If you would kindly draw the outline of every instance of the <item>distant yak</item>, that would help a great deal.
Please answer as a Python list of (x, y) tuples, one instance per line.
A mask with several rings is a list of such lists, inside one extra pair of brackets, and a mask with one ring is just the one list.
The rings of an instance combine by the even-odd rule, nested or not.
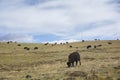
[(101, 47), (103, 45), (99, 44), (101, 45), (97, 45), (97, 47)]
[(71, 44), (69, 47), (72, 48)]
[(108, 42), (108, 44), (112, 44), (112, 42)]
[(48, 45), (49, 43), (48, 42), (43, 45)]
[(82, 42), (85, 42), (85, 40), (82, 40)]
[(26, 47), (23, 48), (26, 50), (30, 50), (30, 48)]
[(21, 46), (21, 44), (16, 45), (19, 46)]
[(38, 49), (38, 47), (34, 47), (34, 50)]
[(101, 47), (103, 45), (99, 44), (101, 45), (94, 45), (94, 48)]
[(74, 63), (75, 61), (77, 66), (79, 60), (79, 63), (81, 66), (80, 55), (77, 51), (75, 52), (70, 53), (69, 57), (68, 55), (68, 59), (67, 66), (69, 67), (73, 67), (74, 65)]
[(92, 47), (91, 45), (87, 45), (86, 49), (87, 48), (88, 49)]

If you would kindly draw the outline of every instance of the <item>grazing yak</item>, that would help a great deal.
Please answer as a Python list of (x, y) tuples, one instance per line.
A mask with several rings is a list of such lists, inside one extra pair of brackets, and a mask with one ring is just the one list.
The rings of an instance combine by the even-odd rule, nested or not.
[(108, 44), (112, 44), (112, 42), (108, 42)]
[(69, 47), (72, 48), (71, 44)]
[(77, 66), (79, 60), (79, 63), (81, 66), (80, 55), (77, 51), (75, 52), (70, 53), (70, 56), (69, 54), (68, 59), (67, 66), (70, 67), (72, 66), (73, 68), (74, 64), (75, 61)]
[(91, 45), (87, 45), (86, 49), (87, 48), (88, 49), (92, 47)]
[(103, 45), (99, 44), (101, 45), (94, 45), (94, 48), (101, 47)]
[(26, 47), (23, 48), (26, 50), (30, 50), (30, 48)]
[(82, 40), (82, 42), (85, 42), (85, 40)]
[(21, 46), (21, 44), (16, 45), (19, 46)]
[(34, 47), (34, 50), (38, 49), (38, 47)]

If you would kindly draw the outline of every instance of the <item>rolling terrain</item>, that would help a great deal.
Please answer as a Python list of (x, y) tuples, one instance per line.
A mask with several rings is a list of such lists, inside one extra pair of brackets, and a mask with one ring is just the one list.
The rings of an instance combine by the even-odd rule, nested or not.
[[(107, 41), (94, 41), (76, 42), (64, 44), (54, 44), (56, 45), (51, 44), (47, 44), (47, 45), (40, 43), (17, 43), (11, 42), (13, 43), (0, 42), (0, 80), (120, 80), (120, 40), (111, 40)], [(81, 57), (81, 61), (82, 65), (81, 66), (79, 65), (74, 67), (68, 68), (66, 64), (66, 61), (67, 63), (69, 53), (70, 53), (77, 50), (80, 53)], [(92, 47), (88, 49), (86, 47), (87, 45), (91, 45)], [(94, 45), (101, 45), (101, 46), (94, 48)], [(28, 47), (30, 49), (28, 50), (24, 49), (24, 47)], [(38, 49), (33, 49), (36, 47), (38, 47)]]

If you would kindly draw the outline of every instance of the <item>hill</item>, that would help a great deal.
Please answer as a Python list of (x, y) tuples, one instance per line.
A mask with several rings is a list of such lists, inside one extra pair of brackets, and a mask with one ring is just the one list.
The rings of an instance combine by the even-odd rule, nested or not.
[[(92, 41), (78, 42), (63, 44), (46, 44), (24, 43), (12, 43), (14, 42), (8, 43), (4, 42), (0, 42), (0, 80), (120, 80), (120, 40), (112, 40), (108, 41)], [(68, 68), (66, 64), (68, 57), (69, 53), (70, 53), (77, 50), (80, 53), (82, 65), (77, 66), (69, 68)], [(91, 45), (92, 47), (88, 49), (86, 47), (87, 45)], [(25, 47), (30, 48), (28, 49), (24, 49)], [(93, 46), (98, 46), (96, 48)], [(36, 47), (39, 49), (34, 49)], [(100, 46), (97, 45), (102, 45)]]

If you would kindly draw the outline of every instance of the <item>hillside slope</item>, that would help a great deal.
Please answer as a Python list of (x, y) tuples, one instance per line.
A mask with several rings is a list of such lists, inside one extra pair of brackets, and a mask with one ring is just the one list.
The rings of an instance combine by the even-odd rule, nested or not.
[[(0, 80), (119, 80), (120, 78), (120, 40), (112, 40), (110, 41), (93, 41), (77, 42), (65, 44), (59, 44), (53, 45), (55, 44), (50, 44), (44, 45), (46, 44), (20, 43), (10, 43), (8, 44), (4, 42), (0, 42)], [(81, 66), (77, 66), (70, 68), (68, 68), (66, 64), (69, 53), (70, 53), (77, 50), (80, 53), (82, 65)], [(92, 47), (88, 49), (86, 47), (87, 45), (91, 45)], [(28, 49), (30, 50), (23, 49), (26, 47), (30, 48)], [(101, 46), (94, 48), (94, 46), (99, 46), (97, 45), (101, 45)], [(34, 49), (34, 47), (38, 47), (38, 49)]]

